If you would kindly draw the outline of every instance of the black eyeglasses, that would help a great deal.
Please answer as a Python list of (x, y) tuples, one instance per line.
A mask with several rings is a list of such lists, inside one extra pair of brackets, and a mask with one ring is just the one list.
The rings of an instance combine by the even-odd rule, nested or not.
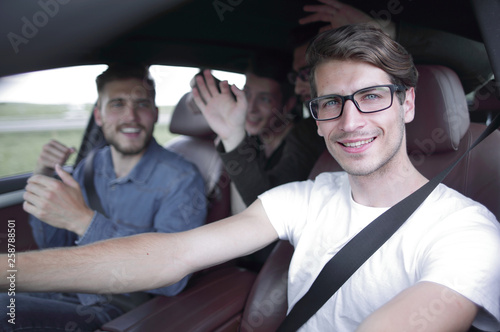
[(320, 121), (324, 121), (339, 118), (342, 114), (346, 100), (351, 100), (359, 111), (363, 113), (372, 113), (382, 111), (391, 107), (393, 102), (393, 97), (395, 92), (407, 91), (406, 87), (399, 85), (389, 84), (391, 85), (381, 85), (364, 88), (357, 91), (350, 95), (345, 96), (337, 95), (327, 95), (311, 99), (307, 103), (309, 109), (314, 119)]
[(294, 71), (288, 73), (287, 77), (289, 81), (292, 85), (295, 85), (296, 83), (297, 78), (299, 78), (303, 81), (308, 83), (310, 75), (311, 69), (313, 67), (307, 66), (304, 67), (300, 68), (298, 72)]

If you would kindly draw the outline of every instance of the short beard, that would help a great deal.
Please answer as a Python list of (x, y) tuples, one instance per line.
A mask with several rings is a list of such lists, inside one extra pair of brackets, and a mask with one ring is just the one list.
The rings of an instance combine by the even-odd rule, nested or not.
[[(386, 157), (380, 164), (372, 164), (369, 168), (361, 169), (347, 168), (339, 162), (337, 161), (343, 170), (350, 175), (355, 176), (370, 176), (376, 173), (382, 175), (383, 175), (390, 169), (392, 169), (388, 167), (394, 162), (396, 156), (401, 149), (403, 144), (406, 130), (405, 129), (405, 124), (403, 116), (399, 124), (399, 131), (400, 135), (399, 140), (396, 145), (394, 149)], [(335, 140), (334, 144), (338, 144)]]
[(147, 149), (148, 146), (152, 140), (152, 134), (150, 134), (144, 141), (143, 145), (136, 148), (130, 147), (132, 148), (123, 148), (117, 143), (112, 139), (111, 140), (107, 140), (109, 145), (113, 147), (116, 151), (125, 156), (132, 156), (140, 154)]

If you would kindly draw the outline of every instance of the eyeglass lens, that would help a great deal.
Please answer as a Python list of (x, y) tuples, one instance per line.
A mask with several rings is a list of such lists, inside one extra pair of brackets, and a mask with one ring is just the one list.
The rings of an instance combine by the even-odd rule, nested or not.
[(366, 113), (375, 112), (389, 108), (392, 104), (392, 100), (393, 94), (390, 86), (381, 86), (377, 87), (372, 87), (360, 90), (350, 96), (330, 95), (313, 99), (310, 103), (310, 108), (313, 115), (317, 120), (335, 119), (341, 115), (346, 100), (354, 101), (356, 107), (362, 112)]
[(297, 78), (299, 78), (303, 81), (306, 82), (310, 81), (309, 80), (311, 69), (311, 67), (304, 67), (300, 69), (299, 70), (298, 72), (294, 71), (290, 72), (288, 75), (288, 79), (291, 84), (295, 85), (296, 83)]

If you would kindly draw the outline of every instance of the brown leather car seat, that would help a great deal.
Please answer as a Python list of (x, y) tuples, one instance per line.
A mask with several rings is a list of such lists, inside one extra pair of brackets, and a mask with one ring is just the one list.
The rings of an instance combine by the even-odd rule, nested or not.
[(470, 103), (469, 107), (470, 115), (474, 122), (482, 122), (489, 123), (494, 117), (496, 115), (500, 113), (500, 100), (498, 96), (500, 95), (500, 83), (494, 79), (489, 81), (475, 92), (473, 98)]

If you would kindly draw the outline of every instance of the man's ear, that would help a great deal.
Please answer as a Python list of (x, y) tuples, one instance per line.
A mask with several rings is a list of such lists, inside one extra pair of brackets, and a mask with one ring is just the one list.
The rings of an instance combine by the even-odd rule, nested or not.
[(103, 123), (102, 118), (101, 111), (100, 113), (99, 103), (97, 103), (94, 107), (93, 112), (95, 123), (100, 127), (101, 127)]
[(325, 137), (325, 136), (322, 131), (321, 128), (323, 128), (319, 125), (319, 121), (316, 121), (317, 128), (317, 132), (320, 137)]
[(415, 89), (412, 87), (407, 90), (405, 100), (403, 104), (404, 116), (405, 123), (409, 123), (409, 122), (413, 121), (415, 114)]
[(154, 123), (158, 123), (157, 122), (159, 118), (159, 109), (156, 105), (155, 108), (155, 114), (156, 112), (155, 117)]

